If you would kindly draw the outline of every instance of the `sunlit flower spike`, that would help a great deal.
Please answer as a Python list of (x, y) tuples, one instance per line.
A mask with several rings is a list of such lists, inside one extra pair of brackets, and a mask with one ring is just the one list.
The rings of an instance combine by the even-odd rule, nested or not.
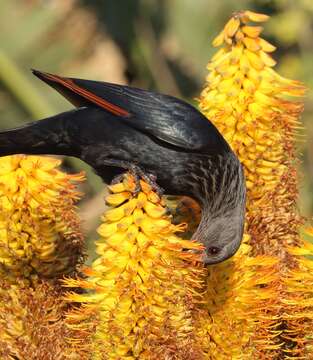
[[(247, 11), (243, 11), (234, 14), (223, 30), (214, 41), (214, 46), (222, 46), (208, 65), (209, 73), (206, 86), (201, 95), (200, 107), (219, 129), (237, 153), (245, 167), (248, 191), (247, 232), (250, 236), (250, 256), (269, 255), (277, 262), (273, 280), (249, 293), (254, 297), (260, 296), (264, 290), (271, 295), (258, 316), (254, 316), (257, 325), (249, 340), (253, 358), (275, 359), (280, 358), (309, 358), (312, 354), (312, 324), (313, 314), (310, 309), (311, 289), (298, 281), (306, 279), (306, 284), (310, 284), (310, 260), (295, 256), (310, 252), (309, 247), (303, 243), (299, 235), (299, 228), (303, 222), (296, 205), (298, 195), (295, 164), (294, 140), (299, 124), (299, 116), (303, 108), (303, 103), (291, 98), (302, 96), (306, 88), (299, 82), (287, 79), (276, 73), (273, 69), (276, 63), (270, 55), (276, 48), (260, 37), (262, 29), (259, 25), (254, 26), (253, 22), (259, 23), (267, 20), (268, 16)], [(238, 358), (245, 358), (243, 347)], [(250, 298), (246, 296), (245, 303)]]
[(74, 183), (83, 181), (83, 174), (69, 175), (59, 170), (60, 161), (52, 158), (33, 156), (16, 155), (0, 158), (0, 268), (2, 272), (17, 276), (28, 277), (35, 274), (42, 276), (55, 277), (60, 274), (72, 272), (82, 259), (83, 249), (82, 238), (79, 219), (75, 212), (74, 203), (81, 197)]
[[(87, 344), (85, 351), (94, 353), (96, 359), (132, 359), (136, 358), (147, 359), (201, 359), (201, 348), (194, 330), (193, 312), (197, 302), (201, 301), (200, 291), (203, 272), (201, 265), (197, 265), (198, 255), (185, 250), (201, 250), (201, 245), (178, 238), (175, 233), (184, 230), (185, 225), (173, 225), (166, 211), (164, 203), (146, 182), (141, 181), (141, 191), (136, 195), (133, 178), (127, 175), (123, 181), (109, 187), (111, 193), (105, 198), (109, 208), (102, 217), (103, 224), (97, 229), (100, 237), (97, 243), (98, 258), (92, 263), (92, 268), (86, 270), (87, 279), (83, 280), (66, 279), (64, 286), (85, 288), (89, 292), (84, 294), (69, 293), (67, 299), (84, 305), (67, 315), (67, 324), (78, 332), (86, 330)], [(78, 342), (74, 339), (73, 347)], [(93, 326), (96, 330), (93, 334)]]

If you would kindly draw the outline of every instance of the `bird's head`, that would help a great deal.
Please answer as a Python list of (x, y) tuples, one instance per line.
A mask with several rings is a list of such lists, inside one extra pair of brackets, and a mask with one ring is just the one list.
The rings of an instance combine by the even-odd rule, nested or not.
[(242, 240), (244, 228), (244, 212), (245, 214), (244, 203), (236, 208), (224, 214), (217, 217), (212, 217), (211, 213), (203, 214), (201, 221), (197, 230), (193, 236), (193, 240), (200, 242), (205, 246), (202, 254), (202, 262), (207, 265), (219, 263), (233, 256), (238, 250)]
[(207, 162), (198, 167), (203, 170), (198, 177), (201, 185), (195, 188), (195, 197), (202, 206), (201, 217), (200, 223), (192, 239), (203, 244), (205, 248), (201, 254), (203, 264), (215, 264), (223, 261), (234, 255), (239, 248), (243, 237), (246, 202), (246, 190), (244, 170), (239, 160), (235, 154), (231, 150), (228, 154), (215, 158), (209, 158)]

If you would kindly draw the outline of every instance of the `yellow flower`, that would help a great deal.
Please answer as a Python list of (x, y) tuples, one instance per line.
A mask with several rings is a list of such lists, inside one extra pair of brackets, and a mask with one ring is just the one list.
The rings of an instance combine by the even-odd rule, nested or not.
[[(231, 338), (230, 330), (242, 322), (242, 312), (253, 301), (261, 300), (247, 311), (246, 321), (255, 323), (246, 345), (241, 341), (241, 349), (234, 358), (242, 359), (306, 358), (312, 358), (312, 343), (313, 313), (311, 309), (312, 289), (312, 265), (308, 259), (303, 258), (303, 254), (313, 254), (312, 248), (299, 238), (299, 228), (303, 221), (296, 207), (298, 193), (294, 149), (293, 144), (295, 132), (299, 124), (298, 118), (303, 108), (302, 102), (293, 101), (292, 97), (303, 95), (305, 89), (301, 83), (284, 78), (271, 69), (276, 64), (269, 54), (276, 48), (259, 36), (262, 30), (261, 26), (253, 26), (252, 22), (261, 22), (267, 20), (267, 15), (244, 11), (235, 14), (214, 41), (215, 46), (224, 45), (213, 57), (208, 66), (209, 71), (206, 88), (202, 91), (200, 105), (201, 109), (218, 128), (238, 155), (245, 168), (248, 192), (247, 233), (250, 237), (248, 243), (251, 248), (244, 259), (234, 257), (233, 262), (241, 261), (238, 278), (232, 285), (234, 295), (233, 306), (238, 303), (239, 310), (236, 314), (230, 309), (220, 306), (213, 316), (214, 323), (219, 330), (223, 328), (218, 312), (222, 312)], [(249, 283), (245, 275), (250, 272), (244, 262), (252, 263), (257, 259), (262, 264), (264, 273), (271, 275), (260, 287), (257, 282), (244, 293), (241, 292)], [(223, 353), (225, 349), (222, 342), (216, 342)], [(221, 298), (225, 295), (225, 291), (218, 290)], [(262, 302), (263, 295), (269, 296), (266, 302)], [(225, 303), (231, 301), (230, 296), (223, 299)], [(268, 262), (264, 261), (263, 255), (269, 256)], [(259, 273), (251, 277), (253, 283)], [(246, 354), (247, 346), (251, 351), (250, 355)], [(210, 305), (207, 311), (213, 311)], [(217, 270), (217, 277), (221, 276)]]
[[(97, 243), (97, 252), (99, 256), (93, 263), (91, 269), (87, 270), (89, 277), (85, 280), (66, 279), (64, 286), (88, 288), (88, 293), (82, 294), (70, 293), (67, 300), (82, 303), (82, 307), (68, 314), (67, 319), (68, 324), (79, 333), (84, 330), (90, 336), (86, 338), (87, 345), (74, 339), (73, 347), (79, 346), (87, 352), (93, 353), (95, 359), (180, 359), (201, 359), (200, 344), (195, 335), (192, 315), (196, 301), (200, 299), (197, 289), (201, 284), (202, 268), (196, 266), (197, 255), (189, 251), (201, 249), (200, 245), (178, 238), (174, 233), (184, 229), (184, 225), (172, 225), (163, 202), (149, 186), (141, 180), (141, 190), (138, 194), (134, 193), (134, 179), (128, 175), (123, 182), (110, 186), (111, 193), (105, 200), (110, 207), (102, 217), (103, 222), (98, 231), (100, 238)], [(92, 334), (92, 326), (96, 326), (96, 330)]]
[(298, 117), (303, 107), (302, 103), (287, 100), (285, 96), (303, 96), (304, 88), (299, 82), (283, 78), (272, 69), (276, 62), (268, 54), (276, 49), (265, 40), (259, 37), (262, 27), (253, 26), (248, 22), (259, 21), (265, 21), (268, 17), (264, 15), (246, 11), (235, 14), (227, 24), (224, 29), (212, 43), (216, 46), (225, 45), (213, 57), (208, 66), (209, 73), (206, 86), (201, 95), (200, 107), (205, 114), (218, 128), (240, 158), (245, 167), (250, 202), (257, 200), (268, 191), (272, 191), (281, 180), (282, 175), (286, 172), (290, 159), (288, 155), (292, 149), (286, 147), (286, 141), (292, 139), (294, 128), (299, 124)]
[(56, 168), (61, 162), (52, 158), (33, 156), (16, 155), (0, 158), (0, 267), (2, 273), (20, 275), (27, 277), (33, 274), (51, 277), (73, 271), (82, 258), (82, 237), (79, 226), (79, 220), (75, 212), (74, 202), (78, 200), (80, 196), (73, 182), (83, 181), (83, 175), (67, 175)]
[(254, 343), (258, 328), (258, 321), (264, 319), (264, 325), (270, 327), (273, 322), (264, 316), (264, 310), (273, 304), (277, 290), (276, 280), (277, 260), (271, 257), (261, 256), (253, 257), (249, 255), (252, 247), (247, 244), (249, 237), (245, 234), (243, 243), (238, 252), (230, 259), (222, 263), (208, 267), (205, 288), (205, 292), (203, 296), (203, 312), (196, 314), (198, 337), (202, 339), (202, 349), (205, 355), (204, 359), (226, 360), (230, 359), (239, 360), (257, 358)]

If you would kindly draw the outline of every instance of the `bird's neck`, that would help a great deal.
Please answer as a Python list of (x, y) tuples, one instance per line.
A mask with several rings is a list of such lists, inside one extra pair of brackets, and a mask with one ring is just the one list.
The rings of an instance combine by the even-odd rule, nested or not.
[(220, 216), (239, 208), (241, 208), (244, 213), (245, 203), (245, 180), (242, 166), (236, 156), (231, 151), (227, 154), (223, 155), (218, 155), (215, 157), (204, 157), (199, 159), (199, 163), (197, 165), (191, 172), (194, 181), (197, 185), (193, 188), (194, 197), (198, 200), (204, 213), (211, 218)]

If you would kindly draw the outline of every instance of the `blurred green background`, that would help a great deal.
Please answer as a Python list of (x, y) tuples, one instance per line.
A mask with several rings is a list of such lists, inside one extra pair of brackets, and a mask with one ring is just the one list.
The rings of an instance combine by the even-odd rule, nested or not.
[[(278, 63), (277, 70), (284, 76), (303, 81), (309, 88), (313, 89), (313, 0), (305, 0), (157, 0), (0, 0), (0, 129), (8, 128), (20, 125), (24, 122), (58, 113), (72, 107), (60, 95), (32, 76), (29, 69), (34, 68), (62, 75), (128, 84), (167, 93), (193, 101), (200, 93), (207, 72), (206, 65), (214, 51), (210, 43), (234, 11), (247, 9), (265, 13), (272, 17), (265, 27), (264, 36), (279, 49), (273, 54)], [(300, 205), (304, 214), (310, 216), (313, 212), (313, 127), (311, 119), (313, 111), (313, 93), (309, 89), (303, 119), (305, 128), (297, 147), (302, 160), (301, 193)], [(97, 220), (104, 207), (103, 196), (105, 189), (99, 178), (83, 163), (75, 159), (65, 159), (64, 166), (69, 172), (84, 169), (89, 179), (82, 189), (86, 194), (80, 206), (86, 232), (93, 238)]]

